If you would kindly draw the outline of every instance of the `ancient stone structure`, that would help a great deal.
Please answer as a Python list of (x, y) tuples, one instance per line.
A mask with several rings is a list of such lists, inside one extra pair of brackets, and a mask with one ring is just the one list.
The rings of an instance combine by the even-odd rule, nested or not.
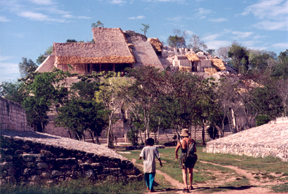
[(284, 118), (279, 118), (267, 124), (245, 130), (229, 136), (208, 142), (205, 150), (203, 151), (210, 153), (226, 153), (240, 155), (244, 155), (256, 157), (264, 157), (271, 156), (280, 158), (283, 161), (288, 162), (288, 117)]
[(15, 130), (28, 131), (32, 131), (32, 129), (27, 126), (26, 114), (24, 109), (20, 105), (16, 103), (0, 97), (0, 129), (8, 129)]
[(142, 173), (128, 160), (114, 151), (104, 146), (89, 143), (47, 134), (34, 132), (23, 132), (11, 130), (0, 130), (1, 145), (0, 148), (1, 152), (0, 163), (0, 183), (3, 184), (13, 182), (24, 182), (32, 184), (39, 183), (47, 184), (86, 177), (92, 180), (99, 180), (108, 179), (112, 181), (135, 179), (142, 179)]

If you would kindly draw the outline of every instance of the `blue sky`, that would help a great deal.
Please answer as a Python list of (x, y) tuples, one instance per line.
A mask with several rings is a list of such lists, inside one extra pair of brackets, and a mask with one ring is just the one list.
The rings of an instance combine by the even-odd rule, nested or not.
[(200, 0), (60, 0), (0, 0), (0, 82), (4, 81), (15, 80), (20, 77), (18, 66), (23, 57), (31, 59), (35, 62), (39, 55), (55, 42), (66, 42), (67, 39), (74, 39), (78, 41), (88, 41), (92, 40), (91, 24), (100, 20), (104, 25), (104, 27), (114, 28), (119, 27), (123, 30), (132, 30), (141, 33), (142, 23), (151, 25), (146, 37), (156, 37), (166, 42), (169, 35), (173, 35), (173, 30), (178, 29), (185, 31), (190, 35), (197, 34), (206, 44), (208, 48), (215, 49), (224, 46), (230, 46), (234, 40), (247, 48), (273, 51), (277, 54), (288, 49), (288, 0)]

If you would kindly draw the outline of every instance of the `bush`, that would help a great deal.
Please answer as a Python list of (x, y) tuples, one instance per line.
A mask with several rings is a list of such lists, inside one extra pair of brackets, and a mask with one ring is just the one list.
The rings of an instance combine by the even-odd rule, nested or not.
[(270, 117), (266, 115), (259, 115), (255, 118), (256, 120), (256, 126), (259, 126), (267, 123), (272, 120), (271, 117)]

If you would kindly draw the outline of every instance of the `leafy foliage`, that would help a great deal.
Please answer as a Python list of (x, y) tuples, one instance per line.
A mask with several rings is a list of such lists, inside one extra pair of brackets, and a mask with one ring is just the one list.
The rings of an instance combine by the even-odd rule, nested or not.
[(167, 40), (168, 45), (175, 48), (180, 48), (184, 47), (182, 48), (186, 47), (186, 43), (185, 39), (181, 36), (176, 35), (172, 36), (170, 35)]
[(31, 59), (27, 60), (27, 58), (23, 57), (22, 58), (22, 62), (19, 63), (19, 71), (22, 78), (26, 77), (29, 73), (29, 69), (31, 71), (36, 70), (37, 66)]
[(149, 28), (150, 28), (149, 24), (142, 24), (144, 23), (140, 24), (144, 27), (143, 28), (141, 28), (141, 32), (142, 30), (145, 36), (146, 36), (147, 33)]

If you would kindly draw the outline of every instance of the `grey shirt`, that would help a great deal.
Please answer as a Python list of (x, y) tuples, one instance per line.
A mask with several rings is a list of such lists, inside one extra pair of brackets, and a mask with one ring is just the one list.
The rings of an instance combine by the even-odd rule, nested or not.
[(154, 173), (156, 172), (156, 168), (155, 157), (160, 158), (159, 152), (157, 148), (153, 146), (147, 146), (143, 148), (140, 154), (140, 157), (142, 157), (144, 161), (143, 160), (143, 164), (144, 168), (143, 167), (144, 173)]

